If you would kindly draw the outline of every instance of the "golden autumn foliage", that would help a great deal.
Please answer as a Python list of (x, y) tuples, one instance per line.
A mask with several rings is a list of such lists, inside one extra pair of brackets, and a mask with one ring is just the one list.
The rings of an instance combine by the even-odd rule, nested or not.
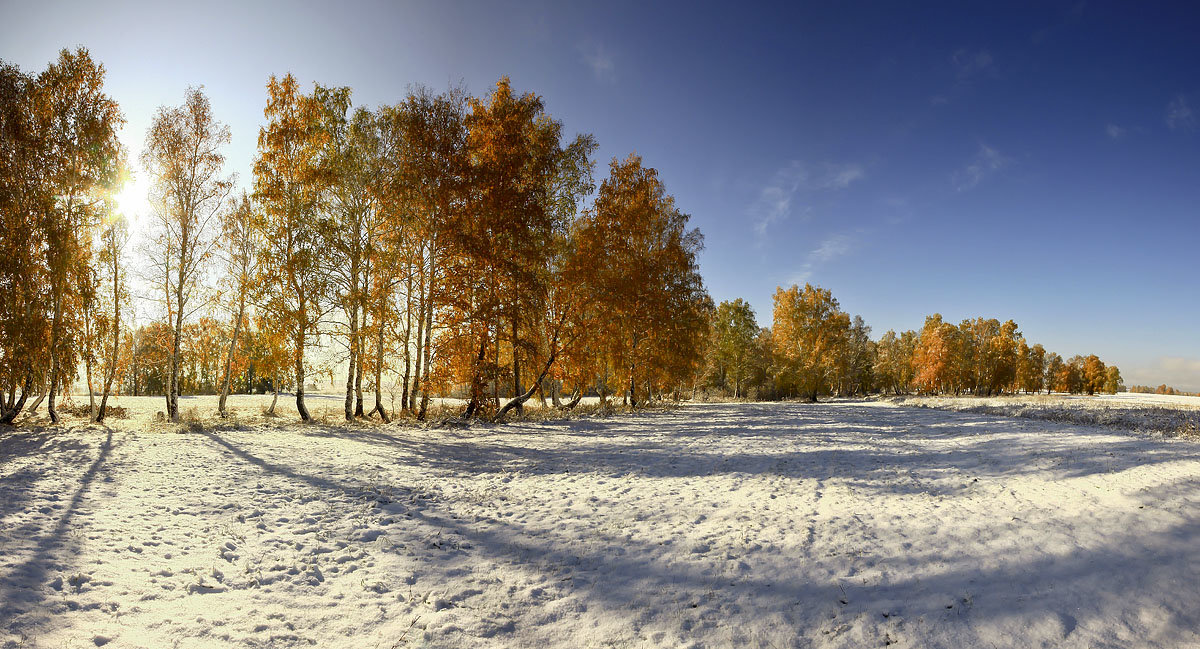
[(89, 324), (86, 320), (94, 286), (95, 241), (109, 198), (116, 188), (125, 156), (116, 135), (125, 121), (116, 103), (104, 91), (105, 70), (84, 48), (65, 50), (36, 78), (0, 61), (0, 195), (0, 227), (4, 233), (0, 257), (0, 422), (12, 423), (32, 393), (46, 394), (49, 417), (57, 422), (56, 395), (76, 377), (78, 363), (88, 360)]
[(466, 350), (473, 352), (460, 377), (471, 385), (469, 414), (481, 409), (490, 410), (485, 392), (487, 382), (493, 384), (493, 395), (500, 379), (502, 340), (506, 339), (515, 394), (522, 391), (519, 359), (528, 355), (528, 337), (523, 334), (532, 313), (538, 310), (548, 291), (550, 257), (554, 235), (561, 230), (549, 205), (548, 194), (561, 152), (561, 124), (545, 115), (542, 99), (532, 93), (515, 95), (507, 78), (502, 78), (487, 99), (471, 99), (465, 124), (471, 190), (466, 208), (455, 212), (447, 232), (448, 245), (456, 252), (451, 261), (451, 276), (458, 289), (450, 306), (458, 311), (469, 340)]
[[(591, 212), (578, 213), (582, 198), (592, 191), (591, 135), (564, 141), (561, 124), (547, 116), (540, 96), (516, 93), (504, 78), (486, 98), (473, 99), (455, 90), (439, 95), (417, 88), (400, 104), (349, 114), (349, 90), (316, 86), (311, 96), (301, 94), (291, 76), (272, 81), (256, 172), (261, 297), (256, 307), (288, 332), (298, 404), (302, 404), (305, 347), (330, 334), (321, 318), (337, 307), (347, 343), (347, 416), (362, 414), (361, 397), (352, 411), (352, 396), (360, 393), (364, 368), (375, 370), (376, 408), (371, 412), (387, 419), (380, 398), (385, 367), (403, 378), (402, 408), (422, 418), (431, 393), (464, 388), (470, 417), (517, 408), (537, 391), (551, 390), (556, 401), (567, 377), (577, 394), (600, 383), (598, 364), (610, 369), (637, 404), (640, 390), (661, 395), (692, 374), (699, 362), (710, 304), (695, 265), (701, 239), (663, 190), (655, 172), (635, 158), (614, 167)], [(606, 305), (627, 314), (620, 324), (605, 327)], [(328, 252), (323, 265), (311, 262), (318, 247)], [(374, 354), (366, 354), (367, 336), (373, 338)], [(500, 395), (513, 397), (500, 409)]]
[[(454, 255), (449, 240), (454, 215), (464, 207), (469, 188), (465, 117), (466, 95), (456, 88), (439, 95), (419, 86), (397, 104), (380, 108), (380, 123), (387, 153), (381, 161), (386, 170), (382, 187), (388, 197), (381, 204), (386, 223), (394, 224), (383, 238), (400, 263), (376, 265), (373, 277), (373, 308), (378, 324), (388, 312), (394, 312), (397, 343), (404, 363), (401, 408), (424, 420), (431, 393), (447, 393), (451, 388), (451, 375), (457, 355), (450, 351), (456, 338), (458, 314), (450, 308), (453, 290), (450, 271)], [(376, 328), (376, 386), (383, 380), (379, 372), (386, 363), (384, 329)], [(376, 391), (377, 410), (385, 419), (378, 387)]]
[[(12, 423), (30, 397), (46, 397), (52, 419), (56, 395), (84, 369), (89, 394), (100, 393), (99, 418), (111, 393), (167, 395), (167, 416), (177, 418), (179, 394), (216, 392), (223, 417), (230, 392), (293, 390), (301, 419), (311, 419), (304, 402), (308, 378), (345, 371), (344, 417), (425, 417), (432, 396), (465, 397), (464, 416), (503, 418), (535, 395), (568, 409), (589, 393), (637, 405), (702, 389), (735, 398), (850, 396), (872, 392), (996, 394), (1048, 390), (1094, 393), (1122, 390), (1120, 371), (1093, 355), (1063, 358), (1025, 340), (1014, 320), (975, 318), (954, 325), (935, 313), (919, 331), (887, 332), (876, 341), (863, 318), (845, 313), (830, 290), (806, 284), (775, 291), (771, 327), (760, 329), (750, 304), (740, 299), (713, 305), (698, 269), (703, 237), (667, 191), (658, 171), (634, 154), (610, 162), (604, 179), (594, 179), (596, 140), (588, 133), (569, 137), (537, 93), (516, 91), (507, 76), (479, 98), (455, 87), (439, 94), (418, 86), (390, 106), (354, 107), (351, 88), (316, 84), (306, 93), (292, 74), (270, 78), (249, 193), (229, 202), (237, 177), (225, 173), (222, 149), (232, 138), (199, 88), (189, 89), (181, 106), (160, 108), (152, 121), (142, 161), (152, 180), (157, 222), (150, 258), (153, 292), (163, 307), (154, 320), (135, 326), (123, 250), (127, 234), (111, 198), (123, 175), (124, 155), (115, 136), (124, 118), (103, 89), (104, 69), (83, 49), (65, 52), (37, 77), (0, 61), (0, 380), (0, 422)], [(384, 390), (401, 397), (394, 413), (384, 408)], [(365, 408), (366, 390), (374, 390), (374, 409)], [(315, 362), (312, 351), (335, 356)]]
[(1134, 385), (1129, 387), (1129, 392), (1136, 393), (1149, 394), (1188, 396), (1200, 396), (1200, 393), (1194, 392), (1189, 392), (1175, 388), (1166, 384), (1161, 384), (1155, 387), (1140, 385)]
[(829, 390), (833, 384), (838, 348), (843, 345), (849, 323), (849, 316), (840, 310), (839, 304), (829, 290), (807, 284), (802, 289), (795, 285), (787, 289), (778, 288), (774, 297), (774, 316), (773, 339), (778, 366), (779, 386), (786, 392), (805, 396), (812, 401), (816, 401), (819, 393)]
[(889, 329), (877, 343), (877, 355), (875, 367), (875, 376), (878, 389), (883, 392), (891, 392), (895, 394), (907, 393), (914, 386), (914, 361), (918, 340), (917, 332), (910, 330), (897, 334)]
[(224, 157), (220, 150), (231, 138), (229, 129), (214, 118), (209, 101), (200, 88), (188, 88), (182, 106), (160, 107), (151, 124), (142, 155), (143, 164), (153, 180), (155, 231), (151, 259), (154, 283), (173, 329), (172, 344), (167, 373), (166, 416), (173, 421), (178, 420), (178, 398), (180, 394), (179, 366), (185, 322), (207, 305), (202, 297), (202, 281), (214, 252), (218, 235), (218, 218), (232, 189), (233, 179), (223, 175)]
[(322, 199), (331, 174), (322, 157), (328, 134), (323, 127), (326, 107), (316, 95), (303, 95), (295, 78), (289, 74), (281, 79), (272, 76), (267, 85), (268, 101), (264, 113), (268, 123), (260, 130), (258, 152), (254, 167), (255, 200), (260, 207), (257, 228), (264, 245), (260, 255), (261, 282), (268, 287), (260, 306), (287, 335), (292, 365), (296, 405), (302, 420), (311, 419), (304, 400), (305, 380), (308, 367), (305, 361), (305, 351), (316, 342), (322, 317), (329, 308), (327, 300), (330, 282), (323, 265), (324, 250), (319, 221)]
[[(799, 397), (812, 401), (821, 395), (851, 396), (873, 392), (904, 394), (909, 392), (989, 395), (1046, 390), (1079, 393), (1117, 392), (1123, 388), (1119, 370), (1094, 356), (1075, 356), (1066, 362), (1039, 344), (1029, 346), (1013, 321), (980, 318), (963, 320), (958, 326), (945, 321), (939, 313), (928, 317), (920, 331), (887, 332), (876, 342), (869, 338), (870, 329), (860, 317), (850, 318), (828, 290), (808, 285), (779, 288), (775, 295), (774, 326), (759, 333), (754, 347), (764, 351), (749, 354), (747, 388), (756, 399)], [(714, 318), (714, 333), (707, 348), (708, 370), (704, 379), (706, 387), (724, 390), (727, 396), (740, 396), (721, 375), (729, 337), (727, 320), (736, 303), (724, 303)]]
[(759, 333), (754, 312), (750, 305), (742, 299), (722, 302), (715, 310), (710, 324), (709, 363), (710, 383), (722, 388), (732, 388), (734, 398), (744, 396), (743, 387), (748, 377), (754, 355), (755, 340)]
[(602, 362), (635, 406), (639, 400), (639, 386), (647, 396), (653, 390), (662, 391), (691, 377), (700, 362), (712, 305), (699, 274), (696, 257), (704, 242), (699, 230), (687, 229), (688, 216), (679, 210), (653, 168), (643, 166), (640, 156), (630, 155), (623, 161), (612, 160), (609, 176), (601, 185), (593, 207), (584, 213), (576, 233), (577, 259), (588, 265), (589, 298), (598, 312), (596, 325), (601, 347), (607, 351)]
[(1023, 391), (1033, 393), (1042, 390), (1078, 393), (1115, 392), (1120, 389), (1119, 371), (1114, 372), (1115, 381), (1109, 381), (1109, 372), (1097, 356), (1075, 357), (1065, 363), (1059, 355), (1048, 352), (1039, 344), (1029, 346), (1012, 320), (1001, 323), (995, 319), (964, 320), (958, 327), (943, 322), (939, 314), (928, 318), (920, 334), (913, 362), (915, 388), (926, 393), (965, 393), (988, 395)]
[(929, 393), (953, 390), (955, 383), (955, 367), (960, 364), (956, 356), (957, 352), (959, 331), (954, 326), (944, 322), (940, 314), (935, 314), (926, 318), (913, 357), (913, 373), (915, 386), (923, 392)]

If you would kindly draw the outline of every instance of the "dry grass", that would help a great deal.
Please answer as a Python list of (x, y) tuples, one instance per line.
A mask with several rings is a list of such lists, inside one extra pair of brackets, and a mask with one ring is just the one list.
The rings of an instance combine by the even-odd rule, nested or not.
[[(162, 396), (144, 397), (119, 396), (110, 399), (106, 423), (116, 428), (147, 429), (170, 433), (184, 433), (258, 426), (283, 427), (300, 424), (293, 396), (280, 394), (273, 416), (267, 413), (273, 397), (269, 395), (230, 395), (227, 404), (228, 417), (219, 416), (216, 395), (182, 396), (179, 405), (179, 422), (168, 422), (165, 413), (165, 400)], [(570, 410), (556, 408), (547, 403), (544, 407), (536, 400), (527, 401), (523, 410), (507, 412), (504, 422), (547, 422), (606, 417), (634, 411), (616, 401), (602, 407), (594, 397), (583, 401)], [(411, 412), (390, 412), (390, 425), (418, 428), (457, 428), (490, 423), (486, 420), (464, 421), (461, 417), (466, 402), (455, 399), (434, 399), (429, 404), (425, 421), (418, 421)], [(325, 426), (378, 426), (384, 423), (378, 415), (345, 421), (343, 395), (311, 394), (305, 400), (314, 424)], [(64, 400), (58, 407), (61, 427), (89, 422), (89, 407), (85, 396), (76, 395)], [(16, 426), (24, 428), (50, 425), (43, 405), (36, 414), (19, 417)], [(639, 406), (638, 411), (658, 411), (672, 406), (656, 403), (649, 406)], [(369, 399), (367, 411), (373, 407)]]
[(1200, 437), (1200, 398), (1194, 402), (1182, 399), (1167, 400), (1125, 393), (1118, 395), (1014, 395), (994, 397), (956, 396), (912, 396), (886, 398), (889, 402), (903, 406), (1023, 418), (1136, 431), (1174, 436)]
[[(66, 415), (74, 418), (85, 419), (89, 419), (91, 415), (91, 409), (89, 404), (75, 401), (56, 406), (56, 412), (60, 415)], [(126, 419), (130, 416), (128, 410), (125, 408), (108, 404), (105, 409), (105, 419)], [(98, 402), (96, 408), (100, 408)]]

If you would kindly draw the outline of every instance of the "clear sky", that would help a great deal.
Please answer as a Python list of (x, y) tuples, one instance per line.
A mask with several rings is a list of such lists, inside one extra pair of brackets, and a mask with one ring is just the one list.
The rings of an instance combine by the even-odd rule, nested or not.
[(460, 82), (477, 95), (508, 74), (517, 89), (537, 91), (568, 132), (593, 132), (599, 140), (598, 169), (603, 176), (608, 160), (635, 151), (660, 170), (669, 190), (707, 236), (701, 269), (715, 301), (744, 296), (769, 326), (774, 287), (807, 280), (831, 289), (848, 312), (861, 314), (875, 330), (919, 328), (925, 315), (938, 311), (951, 321), (979, 315), (1016, 319), (1027, 338), (1063, 355), (1094, 353), (1120, 366), (1127, 383), (1165, 383), (1200, 391), (1200, 306), (1196, 285), (1200, 278), (1200, 17), (1197, 3), (1000, 2), (894, 3), (821, 2), (758, 10), (749, 3), (458, 3), (220, 3), (14, 2), (0, 1), (0, 57), (37, 73), (64, 47), (84, 45), (108, 68), (107, 86), (130, 121), (122, 136), (135, 161), (155, 107), (182, 103), (186, 86), (203, 84), (218, 117), (233, 129), (228, 166), (248, 185), (268, 75), (293, 71), (302, 82), (352, 86), (359, 106), (397, 102), (412, 82), (440, 88)]

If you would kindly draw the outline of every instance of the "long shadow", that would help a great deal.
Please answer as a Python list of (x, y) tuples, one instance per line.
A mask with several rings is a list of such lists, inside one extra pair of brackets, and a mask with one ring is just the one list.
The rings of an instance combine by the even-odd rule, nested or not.
[[(936, 481), (950, 468), (970, 478), (1001, 478), (1037, 473), (1060, 479), (1120, 471), (1137, 466), (1188, 459), (1200, 459), (1200, 446), (1177, 440), (1157, 440), (1127, 432), (984, 415), (895, 408), (833, 404), (737, 404), (644, 415), (633, 422), (622, 418), (599, 422), (555, 424), (524, 424), (464, 431), (428, 430), (419, 435), (376, 428), (310, 427), (303, 435), (342, 439), (377, 446), (391, 462), (466, 474), (519, 470), (540, 475), (585, 470), (617, 475), (632, 474), (653, 477), (699, 477), (718, 472), (739, 472), (795, 478), (872, 477), (877, 473), (906, 470), (923, 481)], [(534, 441), (550, 435), (567, 441), (554, 445), (527, 443), (513, 432), (525, 433)], [(1024, 433), (1048, 430), (1055, 434), (1031, 436)]]
[(332, 480), (295, 471), (289, 467), (267, 461), (252, 454), (225, 439), (214, 431), (202, 431), (202, 434), (216, 444), (229, 451), (241, 459), (269, 473), (280, 475), (303, 482), (319, 489), (328, 490), (340, 493), (357, 493), (365, 490), (368, 485), (343, 483)]
[[(854, 477), (865, 486), (893, 489), (877, 476), (876, 463), (905, 467), (933, 482), (942, 468), (1003, 477), (1038, 471), (1052, 477), (1117, 471), (1140, 464), (1196, 458), (1195, 447), (1078, 427), (1054, 426), (1063, 441), (1058, 445), (1043, 437), (1023, 443), (1022, 433), (1046, 426), (1002, 418), (939, 412), (914, 418), (911, 412), (841, 405), (833, 406), (786, 406), (785, 417), (772, 407), (732, 408), (703, 413), (657, 413), (638, 418), (636, 436), (620, 429), (630, 423), (622, 418), (589, 426), (527, 426), (531, 439), (540, 430), (569, 438), (556, 448), (533, 448), (501, 430), (429, 435), (423, 439), (377, 431), (326, 429), (321, 433), (370, 444), (394, 462), (469, 475), (518, 468), (530, 474), (588, 471), (658, 477), (702, 477), (728, 471), (794, 477)], [(787, 611), (797, 601), (850, 613), (890, 613), (906, 618), (945, 616), (946, 621), (975, 617), (984, 626), (1013, 611), (1032, 615), (1036, 607), (1062, 607), (1054, 593), (1075, 593), (1071, 612), (1063, 612), (1064, 628), (1086, 628), (1093, 620), (1134, 615), (1141, 604), (1165, 610), (1177, 628), (1196, 628), (1200, 561), (1188, 561), (1200, 546), (1200, 524), (1187, 518), (1149, 539), (1132, 518), (1103, 543), (1065, 557), (1036, 552), (981, 563), (983, 549), (968, 546), (961, 552), (920, 554), (921, 576), (891, 580), (866, 590), (802, 568), (787, 576), (752, 573), (733, 577), (664, 553), (649, 541), (631, 541), (590, 530), (581, 535), (596, 541), (578, 550), (582, 529), (535, 534), (522, 526), (500, 520), (469, 526), (435, 504), (408, 511), (422, 525), (468, 540), (482, 557), (534, 569), (534, 565), (569, 568), (592, 587), (575, 589), (598, 606), (629, 612), (660, 594), (715, 591), (709, 610), (736, 605), (738, 592), (764, 612)], [(53, 530), (38, 539), (31, 555), (0, 582), (0, 617), (28, 627), (38, 620), (27, 613), (42, 602), (47, 575), (68, 545), (72, 520), (114, 447), (111, 429)], [(368, 494), (372, 485), (352, 479), (330, 479), (257, 456), (217, 432), (205, 432), (209, 441), (250, 465), (330, 493)], [(1164, 496), (1188, 498), (1198, 485), (1175, 483), (1145, 493), (1148, 504)], [(942, 438), (956, 441), (948, 451), (930, 451), (922, 445)], [(1145, 567), (1141, 576), (1104, 568), (1131, 564)], [(1022, 603), (1000, 601), (1004, 592), (1031, 593)], [(769, 445), (767, 452), (744, 452), (751, 438)], [(1093, 434), (1095, 450), (1070, 442)], [(1005, 584), (1000, 594), (987, 592), (987, 584)], [(872, 556), (883, 567), (899, 558)], [(974, 604), (954, 603), (963, 593), (974, 598)], [(943, 614), (941, 599), (956, 607)], [(838, 603), (845, 588), (849, 604)]]
[[(1178, 646), (1197, 637), (1187, 635), (1200, 624), (1200, 561), (1192, 560), (1200, 547), (1200, 521), (1187, 518), (1149, 535), (1131, 515), (1115, 522), (1112, 535), (1099, 545), (1078, 548), (1067, 557), (1034, 547), (1005, 557), (980, 544), (913, 549), (909, 556), (890, 556), (881, 548), (861, 547), (857, 559), (878, 567), (885, 577), (873, 585), (823, 571), (822, 559), (810, 554), (774, 564), (788, 566), (788, 574), (766, 574), (754, 571), (733, 575), (652, 542), (613, 536), (585, 525), (532, 532), (513, 523), (492, 519), (470, 526), (433, 502), (404, 512), (426, 527), (469, 542), (467, 552), (535, 574), (570, 573), (572, 592), (593, 607), (615, 611), (636, 626), (640, 609), (693, 611), (696, 623), (683, 633), (702, 633), (730, 623), (730, 615), (744, 623), (776, 615), (777, 624), (819, 639), (817, 624), (833, 617), (865, 620), (860, 629), (865, 645), (892, 638), (899, 620), (921, 620), (920, 624), (959, 625), (958, 632), (924, 639), (928, 646), (986, 645), (996, 633), (1039, 634), (1035, 641), (1057, 643), (1078, 632), (1085, 642), (1103, 625), (1108, 635), (1097, 646), (1122, 646), (1139, 640), (1145, 646)], [(258, 457), (217, 434), (207, 434), (212, 441), (255, 467), (322, 489), (348, 494), (365, 489), (367, 485), (327, 479)], [(1147, 504), (1159, 503), (1164, 497), (1186, 498), (1200, 490), (1200, 478), (1162, 486), (1140, 495)], [(1146, 610), (1162, 611), (1157, 639), (1143, 637), (1138, 616)], [(983, 527), (975, 531), (982, 538), (1013, 531)], [(1048, 619), (1057, 626), (1048, 631), (1034, 626)], [(1011, 625), (1014, 618), (1030, 621), (1028, 625)], [(703, 601), (695, 602), (696, 593), (709, 593)], [(742, 610), (739, 603), (749, 602), (751, 610)]]
[(0, 520), (6, 519), (11, 515), (26, 508), (26, 504), (34, 497), (39, 481), (47, 479), (43, 464), (35, 463), (35, 459), (53, 458), (55, 466), (69, 470), (76, 466), (82, 467), (90, 460), (92, 447), (82, 442), (75, 433), (87, 426), (76, 426), (66, 431), (55, 429), (22, 430), (0, 437)]
[[(577, 549), (577, 536), (535, 537), (516, 525), (492, 520), (487, 527), (470, 528), (448, 516), (413, 510), (413, 518), (471, 542), (471, 546), (491, 560), (525, 566), (531, 575), (571, 571), (589, 604), (624, 612), (632, 621), (643, 607), (686, 611), (698, 593), (720, 593), (696, 614), (699, 632), (729, 625), (728, 613), (745, 613), (743, 621), (765, 618), (772, 613), (810, 609), (787, 620), (801, 632), (820, 638), (812, 624), (834, 614), (850, 621), (863, 614), (867, 620), (862, 646), (886, 645), (898, 619), (917, 620), (935, 625), (962, 623), (964, 637), (948, 632), (946, 642), (921, 645), (936, 647), (988, 646), (979, 632), (991, 625), (1013, 640), (1025, 630), (1011, 624), (1012, 618), (1024, 616), (1037, 623), (1049, 614), (1061, 625), (1062, 636), (1040, 639), (1061, 642), (1080, 626), (1112, 626), (1112, 621), (1135, 618), (1148, 610), (1165, 611), (1168, 619), (1158, 630), (1161, 642), (1149, 642), (1135, 623), (1125, 627), (1124, 637), (1112, 638), (1111, 628), (1104, 631), (1111, 644), (1096, 643), (1090, 646), (1194, 646), (1200, 626), (1200, 561), (1182, 559), (1196, 554), (1200, 541), (1200, 520), (1183, 521), (1159, 533), (1162, 543), (1133, 532), (1115, 533), (1101, 546), (1080, 549), (1066, 557), (1041, 552), (995, 557), (982, 547), (967, 546), (955, 554), (924, 553), (922, 566), (913, 571), (911, 558), (888, 555), (881, 550), (856, 555), (859, 560), (890, 574), (892, 568), (910, 575), (864, 585), (849, 575), (832, 577), (804, 566), (805, 556), (795, 556), (793, 574), (748, 573), (731, 576), (713, 567), (694, 564), (679, 556), (665, 556), (651, 543), (609, 538), (603, 543), (621, 554)], [(751, 601), (751, 611), (738, 611), (738, 602)], [(1140, 571), (1117, 570), (1138, 565)]]
[(14, 430), (0, 437), (0, 469), (11, 461), (25, 456), (70, 451), (87, 450), (88, 446), (69, 436), (69, 434), (87, 426), (77, 426), (66, 430), (40, 427), (34, 429)]
[[(52, 530), (37, 539), (29, 558), (12, 568), (0, 582), (0, 619), (15, 620), (9, 627), (10, 632), (39, 625), (48, 619), (49, 611), (42, 610), (40, 615), (20, 620), (18, 616), (32, 612), (44, 601), (48, 575), (51, 570), (67, 570), (59, 555), (68, 548), (68, 534), (74, 517), (96, 477), (103, 468), (114, 446), (112, 429), (104, 425), (106, 436), (96, 457), (81, 477), (77, 488)], [(59, 588), (70, 588), (64, 582)]]

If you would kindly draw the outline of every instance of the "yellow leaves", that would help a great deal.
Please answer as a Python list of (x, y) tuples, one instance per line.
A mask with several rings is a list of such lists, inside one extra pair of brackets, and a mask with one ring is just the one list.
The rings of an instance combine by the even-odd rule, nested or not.
[(848, 341), (849, 315), (841, 311), (838, 303), (829, 290), (807, 284), (801, 290), (796, 284), (787, 289), (777, 288), (774, 298), (774, 315), (773, 336), (774, 350), (780, 370), (780, 384), (786, 390), (794, 390), (813, 399), (819, 391), (828, 388), (837, 366), (838, 356)]
[(122, 150), (116, 133), (125, 121), (116, 103), (104, 93), (104, 70), (84, 48), (61, 51), (58, 58), (36, 77), (22, 73), (16, 67), (0, 62), (0, 120), (6, 125), (0, 136), (0, 240), (0, 283), (6, 290), (0, 305), (0, 380), (7, 384), (45, 389), (44, 380), (52, 376), (62, 384), (74, 376), (76, 363), (85, 352), (90, 322), (84, 310), (94, 305), (95, 253), (93, 245), (110, 204), (110, 192), (119, 177)]
[(588, 296), (596, 306), (595, 325), (602, 349), (611, 350), (612, 361), (627, 382), (642, 382), (657, 368), (662, 370), (658, 380), (669, 384), (690, 375), (701, 359), (700, 354), (712, 307), (695, 264), (703, 239), (689, 236), (687, 227), (688, 216), (676, 210), (655, 170), (643, 166), (640, 156), (629, 155), (624, 162), (611, 161), (609, 178), (602, 183), (593, 208), (584, 214), (575, 230), (575, 258), (580, 267), (574, 272), (586, 286)]

